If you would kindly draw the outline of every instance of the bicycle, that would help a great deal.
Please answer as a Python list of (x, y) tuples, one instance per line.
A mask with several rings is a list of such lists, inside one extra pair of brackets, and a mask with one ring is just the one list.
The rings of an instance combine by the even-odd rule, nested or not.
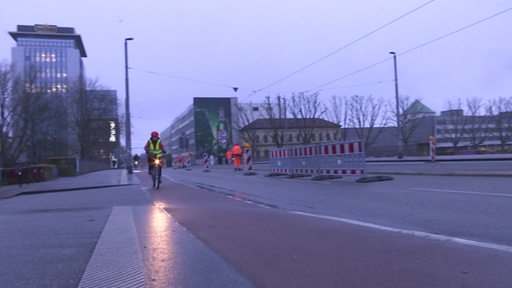
[(153, 182), (153, 188), (159, 189), (161, 182), (161, 177), (162, 161), (160, 157), (156, 157), (153, 161), (153, 167), (151, 171), (152, 172), (151, 174)]

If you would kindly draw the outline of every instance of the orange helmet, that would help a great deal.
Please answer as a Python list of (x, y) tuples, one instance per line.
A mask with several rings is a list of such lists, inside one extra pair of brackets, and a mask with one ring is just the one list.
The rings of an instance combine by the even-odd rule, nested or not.
[(154, 131), (152, 132), (151, 133), (151, 137), (158, 137), (159, 135), (159, 133), (155, 131)]

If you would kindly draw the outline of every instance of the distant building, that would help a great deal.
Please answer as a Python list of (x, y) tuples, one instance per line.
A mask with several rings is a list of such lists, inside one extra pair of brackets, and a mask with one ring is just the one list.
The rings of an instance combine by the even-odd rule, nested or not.
[(418, 100), (416, 100), (410, 105), (408, 106), (400, 116), (402, 121), (402, 135), (403, 149), (402, 153), (406, 155), (429, 155), (429, 140), (431, 136), (435, 136), (435, 130), (434, 126), (436, 113), (431, 109)]
[[(193, 154), (195, 159), (200, 159), (204, 153), (222, 157), (218, 149), (219, 135), (228, 135), (225, 142), (229, 148), (232, 143), (250, 144), (254, 161), (266, 161), (270, 151), (280, 147), (332, 142), (362, 140), (365, 145), (365, 156), (370, 157), (396, 157), (399, 153), (399, 138), (403, 145), (401, 153), (406, 156), (428, 156), (430, 151), (430, 140), (433, 136), (437, 141), (438, 153), (457, 153), (461, 150), (472, 149), (477, 153), (476, 149), (512, 149), (512, 112), (503, 112), (493, 116), (464, 116), (462, 110), (443, 111), (439, 116), (431, 109), (418, 100), (407, 107), (400, 116), (401, 123), (400, 136), (396, 126), (380, 127), (344, 127), (324, 119), (304, 119), (284, 118), (284, 113), (279, 114), (279, 106), (272, 102), (273, 117), (268, 116), (270, 111), (264, 111), (268, 104), (238, 103), (237, 98), (194, 98), (194, 104), (173, 121), (171, 125), (163, 131), (162, 137), (174, 155), (179, 154)], [(230, 126), (226, 134), (219, 134), (217, 124), (223, 113)], [(451, 138), (458, 130), (461, 134), (461, 142), (454, 146)], [(304, 132), (309, 134), (309, 140), (304, 140)], [(219, 110), (220, 105), (225, 107), (223, 111)], [(229, 118), (226, 113), (230, 106)]]
[(81, 152), (83, 159), (92, 160), (106, 160), (112, 152), (118, 159), (120, 156), (119, 146), (120, 148), (120, 128), (118, 116), (117, 93), (115, 90), (86, 90), (86, 94), (85, 103), (81, 106), (87, 107), (83, 118), (84, 136), (80, 141), (82, 147)]
[(497, 115), (464, 115), (463, 109), (454, 109), (441, 112), (440, 116), (436, 117), (435, 125), (436, 137), (439, 149), (444, 152), (457, 153), (478, 153), (488, 151), (510, 151), (512, 147), (512, 111), (508, 112), (501, 112)]
[[(31, 129), (30, 136), (33, 142), (26, 156), (27, 161), (34, 162), (45, 161), (47, 157), (76, 155), (79, 153), (78, 140), (71, 126), (71, 116), (68, 108), (72, 105), (69, 96), (72, 90), (83, 87), (84, 77), (84, 71), (82, 57), (86, 57), (85, 49), (80, 35), (76, 34), (74, 28), (51, 25), (18, 25), (17, 30), (9, 33), (16, 42), (16, 47), (12, 47), (12, 62), (18, 77), (23, 81), (25, 92), (35, 95), (40, 99), (36, 106), (43, 101), (50, 104), (41, 109), (49, 113), (44, 117), (52, 117), (56, 120), (49, 124), (45, 123)], [(48, 108), (52, 109), (51, 114)]]
[[(350, 127), (341, 129), (341, 140), (345, 141), (362, 140), (365, 145), (365, 153), (367, 157), (390, 157), (399, 155), (399, 153), (410, 156), (413, 155), (417, 156), (421, 155), (426, 156), (429, 152), (429, 137), (435, 135), (434, 128), (435, 112), (420, 101), (416, 100), (410, 105), (404, 111), (400, 116), (401, 126), (400, 132), (396, 126), (378, 127), (362, 127), (358, 128)], [(401, 135), (402, 147), (402, 151), (399, 151), (399, 132)]]
[[(33, 105), (41, 105), (39, 117), (46, 121), (37, 121), (30, 127), (30, 136), (31, 142), (25, 154), (26, 161), (33, 162), (41, 162), (50, 157), (65, 156), (82, 156), (88, 158), (101, 158), (119, 147), (119, 123), (117, 111), (117, 96), (116, 91), (106, 90), (86, 90), (84, 66), (82, 59), (87, 56), (81, 36), (71, 27), (61, 27), (54, 25), (18, 25), (16, 31), (7, 32), (16, 42), (16, 46), (12, 48), (12, 63), (18, 76), (23, 82), (25, 93), (35, 96)], [(92, 131), (104, 131), (97, 134)]]
[(200, 97), (195, 97), (191, 106), (173, 121), (170, 126), (163, 130), (161, 134), (161, 138), (167, 149), (174, 159), (179, 155), (191, 155), (194, 161), (198, 159), (202, 159), (204, 153), (215, 156), (221, 162), (227, 150), (231, 148), (233, 144), (239, 141), (237, 130), (237, 98), (223, 97), (216, 98)]
[(75, 33), (75, 29), (70, 27), (60, 27), (53, 25), (17, 25), (17, 31), (8, 32), (16, 42), (17, 46), (12, 48), (12, 62), (24, 80), (27, 91), (35, 93), (41, 93), (60, 94), (67, 93), (72, 86), (84, 80), (84, 70), (82, 58), (87, 57), (83, 42), (80, 35)]
[[(495, 151), (507, 152), (512, 150), (512, 112), (501, 112), (496, 115), (464, 115), (463, 109), (457, 109), (442, 111), (439, 115), (416, 99), (401, 115), (404, 150), (404, 154), (408, 156), (429, 156), (429, 141), (432, 135), (436, 141), (437, 154), (444, 154), (489, 153)], [(367, 156), (396, 156), (398, 152), (398, 135), (396, 127), (375, 127), (373, 132), (378, 131), (375, 140), (369, 148), (365, 151)], [(348, 140), (359, 139), (361, 134), (368, 133), (369, 128), (362, 128), (363, 133), (356, 128), (342, 128), (342, 134), (346, 136)]]
[(416, 100), (410, 105), (405, 110), (401, 116), (402, 120), (411, 119), (415, 119), (424, 117), (435, 116), (436, 113), (431, 109), (418, 100)]

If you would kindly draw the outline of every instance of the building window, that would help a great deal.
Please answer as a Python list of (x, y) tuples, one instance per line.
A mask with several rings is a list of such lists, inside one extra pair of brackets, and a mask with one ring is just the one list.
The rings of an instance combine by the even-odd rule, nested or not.
[(268, 137), (269, 136), (265, 135), (263, 137), (263, 143), (268, 143)]
[(255, 135), (255, 143), (260, 143), (260, 135)]

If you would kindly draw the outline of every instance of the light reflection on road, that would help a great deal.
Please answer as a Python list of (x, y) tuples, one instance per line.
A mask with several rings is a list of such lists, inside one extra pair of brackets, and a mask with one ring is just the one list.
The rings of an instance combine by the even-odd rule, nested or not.
[(147, 225), (148, 228), (145, 248), (147, 257), (146, 263), (149, 272), (148, 279), (148, 287), (167, 287), (167, 283), (173, 283), (180, 272), (175, 258), (176, 252), (176, 248), (173, 235), (172, 218), (163, 208), (163, 204), (159, 202), (155, 202), (155, 205), (151, 206), (150, 214)]

